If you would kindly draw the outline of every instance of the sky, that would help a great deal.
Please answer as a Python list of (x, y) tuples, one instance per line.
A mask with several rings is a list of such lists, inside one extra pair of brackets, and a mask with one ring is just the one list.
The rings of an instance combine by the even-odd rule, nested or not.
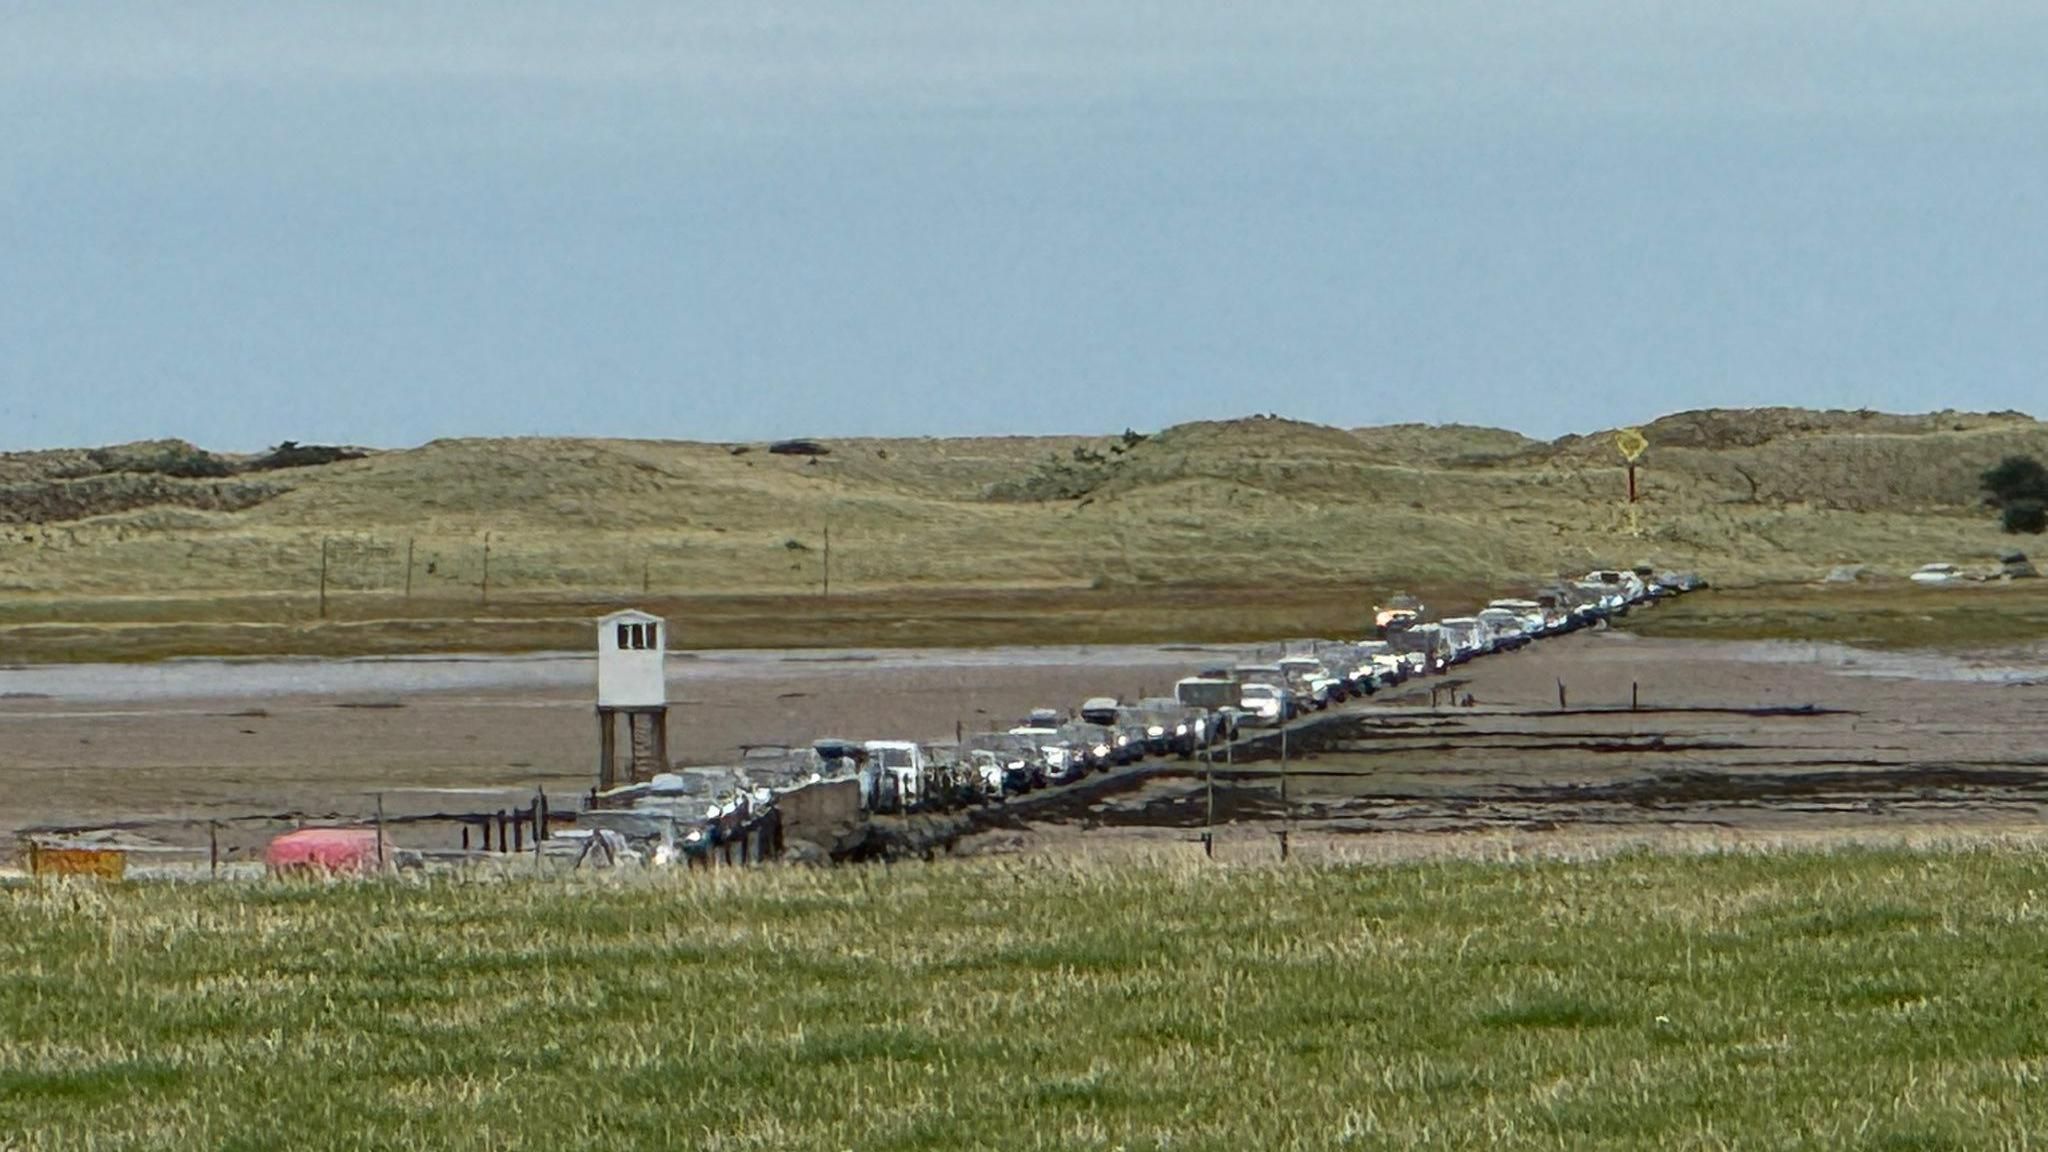
[(397, 446), (462, 435), (609, 435), (728, 440), (797, 436), (1106, 432), (1268, 411), (1339, 425), (1458, 420), (1551, 437), (1708, 405), (2040, 410), (2048, 330), (2048, 5), (2027, 2), (1458, 0), (1234, 3), (1073, 0), (575, 2), (0, 0), (0, 450), (179, 436), (222, 450), (253, 450), (284, 439)]

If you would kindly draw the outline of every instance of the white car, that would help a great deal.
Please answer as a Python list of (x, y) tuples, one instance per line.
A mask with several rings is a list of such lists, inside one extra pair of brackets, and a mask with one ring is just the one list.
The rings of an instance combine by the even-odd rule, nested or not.
[(1963, 574), (1956, 565), (1947, 563), (1933, 563), (1922, 566), (1909, 576), (1910, 581), (1918, 584), (1935, 585), (1957, 582), (1963, 579)]
[(1239, 707), (1246, 713), (1245, 722), (1258, 726), (1277, 727), (1285, 721), (1285, 690), (1269, 684), (1251, 683), (1242, 686)]

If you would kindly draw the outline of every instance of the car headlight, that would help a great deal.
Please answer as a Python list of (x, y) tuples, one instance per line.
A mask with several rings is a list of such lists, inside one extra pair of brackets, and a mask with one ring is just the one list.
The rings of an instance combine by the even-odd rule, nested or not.
[(1097, 757), (1104, 757), (1108, 755), (1110, 750), (1106, 744), (1100, 744), (1094, 747), (1094, 752)]
[[(1158, 737), (1164, 735), (1164, 727), (1161, 725), (1148, 726), (1147, 732), (1149, 737)], [(1184, 724), (1180, 730), (1184, 732)]]
[(1116, 743), (1117, 747), (1126, 747), (1129, 742), (1129, 736), (1126, 734), (1119, 734), (1116, 738)]
[(1180, 736), (1184, 736), (1188, 734), (1188, 724), (1182, 723), (1176, 726), (1175, 735)]

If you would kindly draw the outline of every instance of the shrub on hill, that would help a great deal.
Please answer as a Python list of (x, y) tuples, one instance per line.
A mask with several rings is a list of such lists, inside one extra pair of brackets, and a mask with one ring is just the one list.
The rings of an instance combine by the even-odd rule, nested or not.
[(2003, 528), (2008, 533), (2042, 534), (2048, 527), (2048, 504), (2041, 500), (2028, 498), (2015, 501), (2006, 505), (2002, 513)]
[(2006, 532), (2039, 534), (2048, 528), (2048, 469), (2032, 457), (2015, 455), (2006, 457), (1995, 466), (1982, 474), (1981, 483), (1987, 494), (1987, 502), (2002, 510), (2002, 526)]

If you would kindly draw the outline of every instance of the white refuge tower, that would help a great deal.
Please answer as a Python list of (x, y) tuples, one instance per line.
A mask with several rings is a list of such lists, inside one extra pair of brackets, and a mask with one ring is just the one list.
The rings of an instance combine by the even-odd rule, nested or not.
[[(665, 620), (645, 612), (629, 609), (603, 616), (598, 622), (597, 716), (600, 730), (598, 789), (603, 793), (622, 783), (636, 782), (668, 769), (665, 661), (667, 633)], [(626, 771), (621, 779), (617, 751), (618, 720), (624, 716), (627, 732)]]

